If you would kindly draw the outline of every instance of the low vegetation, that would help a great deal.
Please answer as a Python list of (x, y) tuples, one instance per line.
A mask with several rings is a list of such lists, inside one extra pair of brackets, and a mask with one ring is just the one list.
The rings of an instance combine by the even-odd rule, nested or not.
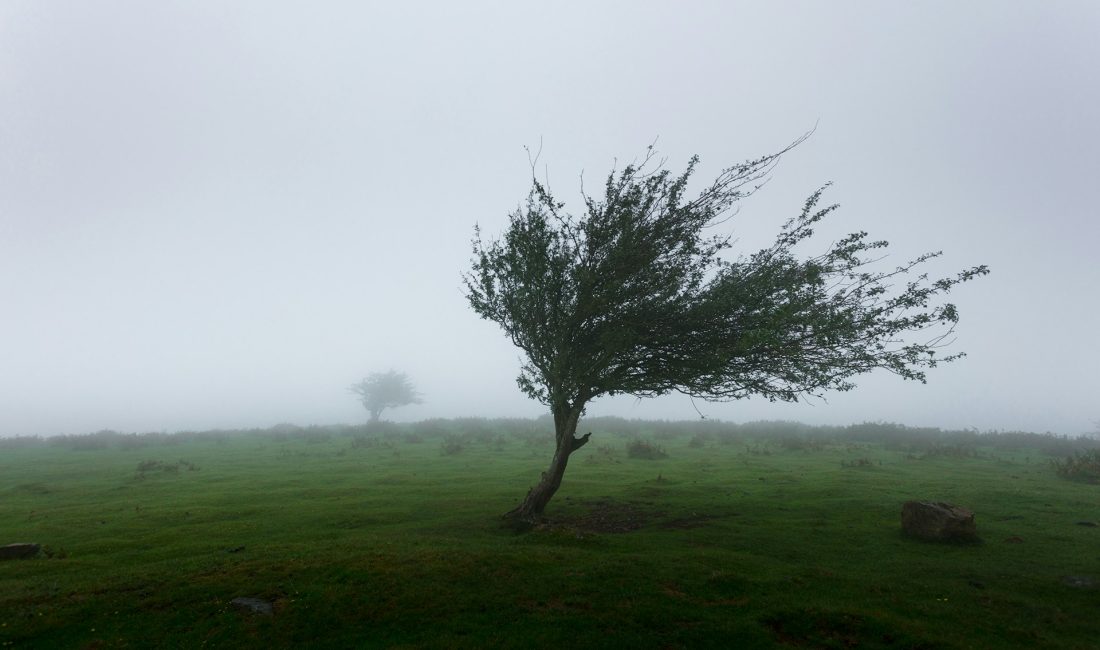
[[(596, 417), (580, 423), (596, 442), (582, 449), (544, 524), (520, 535), (501, 527), (499, 517), (553, 445), (550, 421), (471, 419), (357, 427), (276, 427), (264, 430), (135, 435), (106, 431), (86, 436), (0, 439), (0, 543), (31, 542), (43, 545), (35, 559), (0, 562), (0, 647), (400, 647), (404, 648), (663, 647), (1093, 648), (1100, 629), (1094, 615), (1100, 572), (1100, 494), (1083, 471), (1100, 458), (1100, 441), (1021, 433), (996, 436), (875, 424), (813, 428), (793, 423), (642, 422)], [(904, 538), (899, 531), (901, 503), (910, 499), (950, 501), (975, 511), (980, 545), (939, 545)], [(655, 462), (632, 456), (628, 449), (641, 442), (668, 455)], [(230, 604), (240, 597), (271, 605), (270, 615)]]
[(667, 458), (668, 454), (665, 449), (653, 443), (643, 440), (631, 440), (626, 446), (628, 457), (636, 459), (653, 460), (657, 460)]
[(1069, 457), (1053, 460), (1052, 464), (1057, 474), (1067, 479), (1083, 481), (1095, 484), (1100, 482), (1100, 449), (1092, 449), (1075, 453)]
[(143, 478), (150, 473), (167, 473), (176, 474), (182, 469), (195, 472), (198, 468), (192, 463), (182, 460), (172, 463), (156, 460), (144, 460), (138, 464), (136, 472), (139, 477)]

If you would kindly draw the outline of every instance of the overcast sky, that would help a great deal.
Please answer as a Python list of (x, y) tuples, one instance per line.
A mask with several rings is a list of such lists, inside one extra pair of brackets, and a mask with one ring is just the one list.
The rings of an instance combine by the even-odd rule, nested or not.
[[(477, 319), (462, 295), (461, 274), (469, 265), (473, 225), (498, 235), (530, 186), (526, 145), (543, 149), (539, 164), (558, 196), (578, 213), (581, 170), (592, 188), (618, 160), (632, 160), (652, 141), (676, 171), (697, 152), (700, 184), (734, 162), (776, 151), (817, 124), (816, 134), (785, 157), (769, 182), (728, 225), (746, 254), (764, 245), (817, 187), (832, 180), (826, 199), (841, 204), (818, 242), (858, 229), (891, 241), (889, 267), (930, 250), (944, 250), (932, 274), (987, 263), (993, 272), (951, 294), (961, 313), (955, 346), (969, 357), (931, 372), (927, 386), (876, 373), (860, 378), (858, 389), (810, 404), (772, 404), (763, 400), (697, 405), (706, 416), (730, 420), (791, 419), (817, 424), (889, 421), (919, 426), (1081, 433), (1100, 418), (1100, 229), (1095, 191), (1100, 174), (1100, 3), (1096, 2), (513, 2), (188, 2), (2, 0), (0, 4), (0, 435), (198, 429), (365, 421), (367, 414), (346, 387), (373, 370), (403, 369), (425, 394), (425, 403), (386, 413), (393, 418), (540, 415), (544, 409), (515, 388), (519, 355), (495, 324)], [(699, 417), (686, 396), (603, 399), (591, 404), (588, 414), (683, 419)]]

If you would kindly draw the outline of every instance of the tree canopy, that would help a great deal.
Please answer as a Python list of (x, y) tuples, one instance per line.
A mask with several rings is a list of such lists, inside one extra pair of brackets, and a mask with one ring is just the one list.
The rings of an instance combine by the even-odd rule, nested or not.
[[(557, 427), (558, 449), (566, 457), (586, 440), (573, 438), (577, 420), (589, 401), (603, 395), (657, 396), (675, 391), (711, 400), (733, 400), (757, 395), (772, 400), (793, 401), (829, 390), (851, 390), (852, 378), (880, 367), (906, 379), (925, 382), (927, 369), (958, 359), (963, 353), (939, 355), (960, 316), (954, 304), (937, 302), (958, 284), (989, 272), (983, 265), (932, 281), (924, 273), (911, 277), (916, 267), (941, 253), (928, 253), (894, 268), (874, 270), (888, 244), (859, 231), (833, 242), (818, 254), (799, 256), (795, 249), (813, 236), (815, 227), (838, 207), (820, 205), (825, 186), (810, 194), (798, 215), (786, 222), (770, 246), (746, 256), (730, 259), (731, 235), (712, 232), (728, 218), (734, 204), (757, 190), (778, 159), (801, 139), (782, 151), (728, 168), (691, 199), (687, 186), (699, 160), (694, 156), (678, 176), (654, 162), (652, 149), (643, 161), (609, 173), (599, 198), (583, 193), (584, 215), (572, 216), (544, 184), (535, 179), (525, 205), (513, 212), (502, 238), (486, 241), (476, 227), (471, 270), (464, 277), (468, 301), (477, 314), (498, 324), (526, 356), (517, 383), (524, 392), (550, 407)], [(540, 514), (545, 502), (518, 514)]]
[(421, 403), (422, 399), (409, 378), (405, 373), (390, 370), (386, 372), (372, 373), (362, 380), (349, 387), (350, 391), (357, 395), (370, 414), (372, 423), (379, 421), (382, 412), (387, 408), (396, 408), (402, 406)]

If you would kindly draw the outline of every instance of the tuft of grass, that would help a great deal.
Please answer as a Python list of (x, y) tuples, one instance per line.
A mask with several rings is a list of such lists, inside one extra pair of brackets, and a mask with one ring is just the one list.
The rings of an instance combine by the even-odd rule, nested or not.
[(874, 465), (873, 461), (870, 459), (865, 457), (862, 457), (851, 460), (841, 460), (841, 466), (848, 468), (869, 467)]
[(198, 467), (190, 462), (182, 460), (174, 463), (169, 463), (157, 460), (145, 460), (138, 463), (136, 471), (139, 478), (145, 478), (147, 474), (151, 473), (172, 474), (178, 474), (181, 469), (185, 469), (189, 471), (197, 471)]

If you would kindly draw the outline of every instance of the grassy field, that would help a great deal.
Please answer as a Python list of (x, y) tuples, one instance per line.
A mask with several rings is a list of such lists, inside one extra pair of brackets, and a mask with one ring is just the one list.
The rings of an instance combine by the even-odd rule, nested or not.
[[(1059, 478), (1044, 451), (1026, 446), (989, 446), (980, 435), (962, 445), (888, 434), (868, 443), (855, 435), (782, 435), (745, 427), (732, 432), (677, 433), (641, 423), (595, 432), (590, 444), (575, 454), (545, 527), (519, 534), (501, 528), (499, 515), (515, 504), (550, 460), (549, 437), (501, 423), (436, 422), (377, 431), (282, 428), (254, 433), (73, 438), (0, 447), (0, 544), (35, 541), (46, 547), (35, 559), (0, 562), (0, 648), (187, 648), (214, 647), (313, 648), (713, 648), (790, 646), (812, 648), (1099, 648), (1100, 638), (1100, 528), (1085, 524), (1100, 521), (1100, 486)], [(948, 545), (914, 541), (900, 534), (900, 507), (907, 499), (948, 500), (976, 511), (980, 544)], [(274, 603), (273, 616), (244, 613), (229, 604), (236, 597), (255, 597)], [(626, 449), (637, 438), (667, 451), (667, 459), (632, 459)]]

